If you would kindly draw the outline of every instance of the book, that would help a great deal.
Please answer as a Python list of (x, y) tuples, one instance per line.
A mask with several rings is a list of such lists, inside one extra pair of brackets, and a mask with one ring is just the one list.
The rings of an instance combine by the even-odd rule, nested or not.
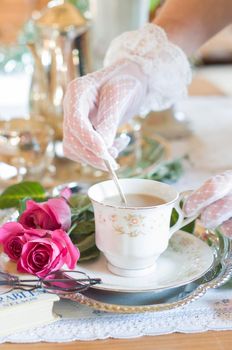
[(54, 303), (60, 299), (57, 295), (44, 292), (39, 290), (30, 291), (15, 290), (5, 294), (0, 294), (0, 336), (3, 336), (15, 333), (16, 331), (20, 331), (25, 330), (50, 323), (59, 319), (59, 316), (53, 312), (53, 307)]

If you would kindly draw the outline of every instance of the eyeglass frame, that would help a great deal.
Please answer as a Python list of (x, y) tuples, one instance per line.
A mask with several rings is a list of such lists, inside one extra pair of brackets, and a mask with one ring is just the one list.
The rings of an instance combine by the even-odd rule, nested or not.
[[(33, 279), (22, 279), (15, 275), (0, 271), (0, 275), (6, 279), (4, 281), (0, 279), (0, 286), (8, 286), (12, 288), (4, 292), (0, 292), (0, 296), (1, 295), (8, 293), (14, 290), (33, 291), (37, 289), (42, 289), (50, 293), (59, 294), (66, 293), (64, 294), (71, 293), (77, 293), (82, 292), (86, 290), (90, 287), (96, 284), (101, 283), (101, 278), (91, 278), (85, 273), (81, 271), (61, 270), (57, 270), (49, 273), (43, 277), (37, 277)], [(69, 281), (73, 281), (85, 283), (88, 282), (88, 284), (84, 284), (75, 288), (62, 288), (58, 286), (54, 286), (46, 287), (46, 282), (63, 282), (66, 280)], [(65, 274), (68, 273), (78, 273), (86, 277), (82, 279), (74, 279)], [(46, 281), (46, 277), (53, 274), (57, 274), (58, 273), (62, 273), (67, 278), (57, 278), (49, 279)], [(29, 284), (31, 283), (36, 283), (33, 285)]]

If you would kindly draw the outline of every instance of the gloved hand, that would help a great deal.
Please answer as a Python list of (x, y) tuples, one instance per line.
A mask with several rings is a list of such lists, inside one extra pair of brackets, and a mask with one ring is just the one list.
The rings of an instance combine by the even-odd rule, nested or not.
[(64, 102), (64, 135), (63, 142), (65, 155), (75, 161), (87, 163), (97, 168), (105, 169), (103, 159), (108, 159), (113, 167), (117, 167), (115, 160), (118, 154), (129, 142), (129, 137), (119, 138), (115, 140), (116, 133), (119, 125), (137, 113), (146, 91), (146, 81), (138, 65), (127, 60), (122, 60), (111, 66), (75, 80), (69, 85)]
[(201, 212), (201, 221), (206, 228), (211, 228), (213, 229), (220, 226), (221, 232), (227, 236), (232, 238), (232, 169), (219, 175), (214, 176), (207, 181), (197, 190), (190, 195), (186, 201), (183, 209), (187, 216), (190, 216)]
[(169, 42), (165, 33), (161, 28), (153, 24), (148, 24), (143, 28), (137, 31), (125, 33), (113, 40), (105, 57), (105, 69), (93, 73), (75, 80), (69, 84), (64, 101), (64, 154), (75, 161), (87, 163), (97, 168), (105, 169), (104, 158), (111, 162), (112, 167), (116, 168), (117, 164), (114, 159), (118, 154), (129, 142), (128, 138), (115, 139), (118, 126), (137, 114), (144, 114), (151, 110), (165, 109), (187, 94), (187, 85), (191, 79), (191, 71), (187, 58), (181, 49)]

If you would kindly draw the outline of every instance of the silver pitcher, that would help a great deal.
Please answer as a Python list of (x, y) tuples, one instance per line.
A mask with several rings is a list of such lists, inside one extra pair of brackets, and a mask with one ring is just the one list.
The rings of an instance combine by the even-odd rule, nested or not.
[(35, 118), (42, 115), (55, 131), (55, 136), (56, 140), (62, 140), (63, 102), (64, 94), (68, 83), (73, 79), (89, 72), (88, 35), (88, 21), (80, 12), (76, 7), (67, 2), (55, 0), (57, 1), (50, 1), (46, 7), (42, 10), (34, 21), (36, 33), (36, 40), (27, 43), (30, 49), (34, 59), (34, 69), (30, 92), (30, 109), (31, 117)]

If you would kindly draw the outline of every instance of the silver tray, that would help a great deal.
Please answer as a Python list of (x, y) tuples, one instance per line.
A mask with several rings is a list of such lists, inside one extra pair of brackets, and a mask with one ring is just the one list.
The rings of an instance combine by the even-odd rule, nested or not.
[(75, 301), (101, 311), (117, 313), (130, 313), (153, 312), (168, 310), (184, 306), (200, 298), (210, 289), (219, 287), (227, 282), (232, 277), (232, 242), (227, 238), (213, 232), (209, 232), (199, 227), (194, 234), (208, 244), (209, 244), (214, 254), (214, 262), (210, 270), (203, 276), (197, 280), (180, 287), (174, 288), (169, 288), (162, 290), (150, 292), (142, 292), (132, 293), (107, 291), (99, 290), (91, 288), (81, 294), (80, 293), (63, 295), (62, 297)]

